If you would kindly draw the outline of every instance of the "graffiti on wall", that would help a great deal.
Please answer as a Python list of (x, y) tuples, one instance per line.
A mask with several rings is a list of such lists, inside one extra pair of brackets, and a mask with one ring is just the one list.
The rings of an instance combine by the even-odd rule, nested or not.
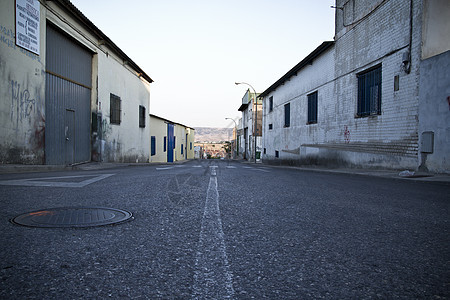
[(345, 143), (350, 143), (350, 132), (347, 125), (345, 125), (344, 128), (344, 137)]
[(12, 80), (11, 83), (11, 111), (10, 115), (11, 119), (11, 122), (15, 123), (15, 127), (24, 120), (29, 118), (32, 113), (34, 114), (36, 109), (36, 99), (32, 97), (28, 89), (21, 89), (21, 85), (16, 81)]
[(22, 53), (30, 58), (39, 62), (41, 62), (40, 57), (40, 56), (35, 54), (20, 47), (16, 46), (15, 39), (15, 33), (13, 29), (0, 25), (0, 42), (4, 44), (8, 47), (15, 50), (19, 50)]

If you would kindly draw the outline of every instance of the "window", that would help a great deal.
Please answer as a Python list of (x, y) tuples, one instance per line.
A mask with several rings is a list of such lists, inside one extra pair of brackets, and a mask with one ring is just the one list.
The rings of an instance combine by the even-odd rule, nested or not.
[(192, 150), (192, 142), (190, 142), (190, 150)]
[(269, 130), (272, 130), (273, 128), (273, 124), (269, 124), (268, 126)]
[(183, 156), (183, 144), (181, 144), (181, 153)]
[(110, 94), (110, 124), (120, 124), (121, 122), (121, 98), (113, 94)]
[(173, 140), (173, 149), (176, 149), (176, 138), (174, 135)]
[(363, 117), (371, 115), (377, 115), (381, 114), (381, 65), (376, 67), (362, 73), (357, 74), (358, 84), (358, 93), (357, 114), (359, 117)]
[(273, 96), (272, 96), (270, 97), (269, 98), (269, 112), (273, 111)]
[(398, 91), (399, 89), (399, 75), (395, 75), (397, 76), (394, 76), (394, 91)]
[(266, 154), (266, 148), (263, 149), (263, 154)]
[(167, 136), (164, 136), (164, 143), (163, 152), (166, 152), (167, 150)]
[(290, 103), (284, 105), (284, 127), (290, 127)]
[(307, 96), (308, 100), (308, 119), (307, 123), (309, 124), (313, 124), (317, 123), (318, 107), (318, 93), (317, 91)]
[(156, 138), (155, 136), (151, 136), (151, 156), (157, 155), (156, 154)]
[(146, 115), (145, 113), (146, 109), (145, 107), (140, 105), (139, 108), (139, 126), (140, 128), (144, 128), (146, 124), (145, 123), (146, 119)]
[(279, 151), (275, 151), (275, 157), (278, 158), (279, 158)]

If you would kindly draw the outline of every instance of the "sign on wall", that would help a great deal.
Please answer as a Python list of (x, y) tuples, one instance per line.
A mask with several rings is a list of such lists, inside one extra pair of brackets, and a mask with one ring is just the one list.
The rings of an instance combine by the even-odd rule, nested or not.
[(40, 45), (40, 2), (37, 0), (16, 0), (16, 45), (28, 50), (38, 55), (39, 55)]

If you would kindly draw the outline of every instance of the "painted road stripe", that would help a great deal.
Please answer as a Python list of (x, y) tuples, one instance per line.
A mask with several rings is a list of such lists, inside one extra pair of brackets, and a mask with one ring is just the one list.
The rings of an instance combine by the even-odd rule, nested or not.
[[(213, 175), (210, 178), (202, 221), (199, 243), (196, 257), (193, 290), (193, 299), (229, 299), (233, 298), (234, 292), (232, 281), (232, 273), (228, 261), (220, 213), (219, 202), (219, 196), (217, 186), (217, 177)], [(215, 167), (210, 171), (215, 173)]]
[[(43, 187), (59, 187), (78, 188), (83, 187), (106, 178), (111, 176), (115, 174), (103, 174), (99, 175), (83, 175), (71, 176), (53, 177), (26, 179), (12, 180), (0, 181), (0, 185), (28, 186)], [(79, 182), (57, 181), (59, 179), (65, 179), (63, 180), (78, 178), (82, 178), (85, 177), (93, 177)], [(50, 181), (44, 181), (48, 179)]]
[(270, 171), (263, 169), (256, 168), (255, 170), (263, 172), (270, 172)]
[(236, 168), (236, 166), (226, 166), (226, 168)]
[(156, 170), (166, 170), (175, 168), (172, 166), (170, 167), (166, 167), (156, 168)]

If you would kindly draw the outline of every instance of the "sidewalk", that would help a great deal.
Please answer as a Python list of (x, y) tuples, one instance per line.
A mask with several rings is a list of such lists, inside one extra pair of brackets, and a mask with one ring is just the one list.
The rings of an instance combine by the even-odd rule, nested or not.
[[(274, 165), (261, 162), (257, 161), (256, 166), (267, 166), (285, 168), (290, 168), (307, 171), (316, 172), (334, 173), (343, 174), (367, 176), (387, 178), (413, 181), (422, 182), (434, 182), (446, 184), (450, 184), (450, 174), (440, 174), (428, 172), (411, 171), (407, 172), (403, 172), (404, 170), (393, 170), (371, 169), (343, 168), (330, 168), (319, 166), (298, 166), (278, 165)], [(240, 160), (240, 162), (251, 165), (255, 165), (255, 163), (243, 160)]]

